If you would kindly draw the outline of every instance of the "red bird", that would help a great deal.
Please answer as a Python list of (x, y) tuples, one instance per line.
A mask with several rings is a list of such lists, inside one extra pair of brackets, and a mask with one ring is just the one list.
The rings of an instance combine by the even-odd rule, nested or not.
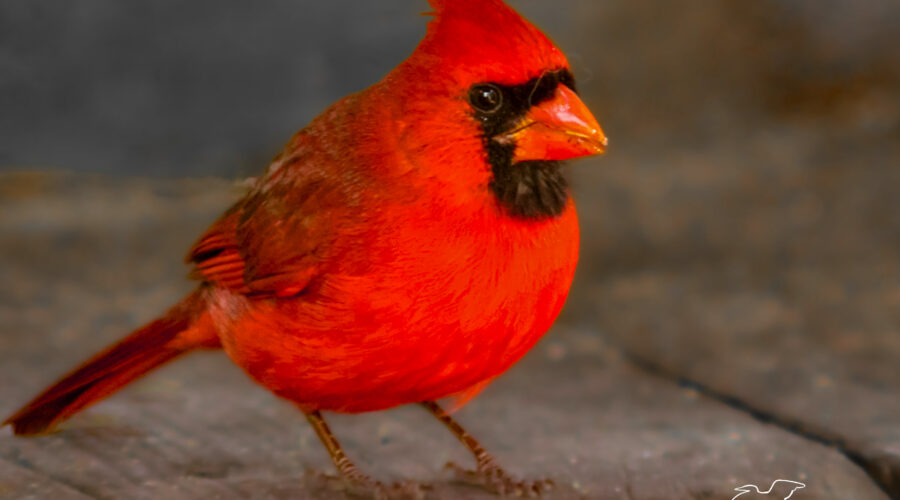
[(20, 436), (41, 433), (168, 361), (197, 349), (220, 348), (257, 382), (298, 406), (313, 426), (343, 477), (358, 485), (376, 485), (352, 466), (319, 412), (366, 412), (419, 402), (446, 424), (475, 455), (482, 485), (497, 492), (541, 490), (544, 482), (516, 482), (500, 469), (489, 454), (433, 401), (450, 396), (466, 401), (521, 358), (549, 328), (564, 304), (576, 266), (580, 230), (559, 161), (603, 152), (607, 141), (597, 122), (576, 94), (573, 76), (564, 54), (543, 34), (500, 0), (429, 0), (436, 12), (424, 39), (410, 57), (374, 86), (338, 101), (291, 139), (248, 193), (213, 224), (188, 253), (199, 287), (165, 314), (87, 361), (6, 420)]

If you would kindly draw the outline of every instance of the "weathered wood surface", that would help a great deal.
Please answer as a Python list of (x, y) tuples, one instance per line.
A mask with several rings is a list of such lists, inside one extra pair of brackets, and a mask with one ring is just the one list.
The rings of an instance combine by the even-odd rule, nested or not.
[[(459, 413), (459, 419), (515, 474), (552, 477), (560, 486), (549, 498), (634, 499), (732, 498), (735, 487), (750, 483), (765, 486), (780, 477), (807, 483), (797, 500), (842, 498), (887, 499), (871, 476), (841, 451), (857, 450), (865, 464), (887, 464), (880, 481), (895, 475), (896, 443), (896, 380), (891, 380), (892, 340), (866, 332), (867, 322), (830, 322), (828, 309), (804, 310), (805, 287), (784, 298), (750, 279), (738, 292), (717, 286), (720, 273), (691, 271), (602, 273), (589, 260), (584, 269), (595, 281), (579, 285), (571, 307), (554, 332), (527, 359)], [(0, 184), (0, 314), (0, 413), (6, 414), (83, 358), (159, 312), (189, 289), (179, 257), (196, 234), (235, 196), (235, 188), (222, 181), (144, 181), (63, 176), (3, 175)], [(0, 498), (170, 498), (342, 498), (320, 474), (333, 472), (326, 455), (298, 411), (253, 384), (221, 354), (197, 354), (179, 361), (68, 422), (56, 435), (29, 439), (13, 438), (6, 429), (0, 434)], [(412, 407), (361, 416), (329, 416), (336, 433), (360, 467), (383, 480), (411, 479), (433, 485), (428, 498), (491, 498), (482, 492), (454, 483), (440, 469), (447, 460), (471, 463), (461, 446), (420, 408)], [(749, 412), (677, 383), (670, 375), (681, 374), (776, 417), (775, 424), (760, 421)], [(868, 285), (857, 299), (869, 298), (865, 311), (889, 331), (890, 292)], [(831, 447), (779, 425), (782, 420), (842, 443)], [(661, 366), (659, 375), (635, 365), (622, 351)], [(599, 311), (603, 337), (589, 326)], [(815, 325), (826, 327), (827, 333), (816, 342)], [(865, 273), (848, 276), (860, 283)], [(887, 460), (876, 462), (878, 449)]]
[(870, 129), (852, 120), (843, 125), (773, 124), (736, 142), (709, 149), (704, 154), (661, 150), (655, 154), (625, 153), (641, 166), (622, 164), (584, 178), (584, 183), (599, 191), (582, 202), (583, 225), (594, 229), (589, 237), (584, 288), (576, 299), (605, 337), (648, 368), (674, 380), (685, 379), (811, 437), (832, 443), (860, 462), (884, 488), (900, 499), (900, 209), (900, 121), (892, 127)]

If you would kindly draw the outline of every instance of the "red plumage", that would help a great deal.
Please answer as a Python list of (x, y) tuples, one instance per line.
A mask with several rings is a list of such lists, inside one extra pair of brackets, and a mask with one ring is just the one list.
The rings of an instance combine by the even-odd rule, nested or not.
[[(188, 257), (201, 286), (167, 315), (95, 357), (7, 420), (20, 435), (40, 432), (164, 362), (197, 347), (220, 347), (255, 380), (310, 414), (322, 410), (362, 412), (457, 395), (467, 399), (521, 358), (550, 327), (563, 305), (575, 271), (579, 235), (574, 205), (567, 195), (556, 205), (550, 203), (560, 191), (554, 164), (541, 162), (601, 152), (606, 140), (588, 111), (567, 87), (568, 61), (547, 37), (499, 0), (430, 0), (437, 13), (417, 50), (378, 84), (337, 102), (291, 139), (246, 196), (222, 216), (192, 248)], [(488, 92), (487, 98), (513, 99), (522, 84), (534, 87), (493, 136), (488, 125), (506, 115), (480, 109), (471, 92)], [(535, 216), (519, 215), (497, 195), (503, 169), (511, 171), (513, 199), (555, 209)], [(560, 79), (540, 103), (536, 93), (547, 74)], [(519, 176), (527, 164), (535, 168), (533, 175)]]

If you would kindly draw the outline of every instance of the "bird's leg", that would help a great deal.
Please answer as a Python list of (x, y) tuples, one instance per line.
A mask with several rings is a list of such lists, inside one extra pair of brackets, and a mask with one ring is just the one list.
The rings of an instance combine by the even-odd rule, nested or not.
[(420, 403), (424, 407), (447, 427), (472, 453), (476, 460), (477, 468), (474, 472), (466, 470), (451, 462), (446, 465), (455, 472), (460, 479), (486, 488), (498, 494), (514, 494), (522, 496), (540, 495), (544, 491), (549, 489), (553, 484), (552, 480), (518, 481), (513, 478), (499, 466), (493, 456), (486, 451), (482, 445), (445, 411), (437, 403), (430, 401)]
[(328, 452), (341, 477), (345, 482), (345, 486), (349, 486), (351, 494), (362, 497), (370, 497), (378, 500), (386, 498), (421, 499), (424, 495), (423, 490), (428, 489), (428, 486), (410, 482), (398, 483), (387, 485), (374, 481), (368, 476), (360, 472), (346, 455), (319, 411), (309, 412), (304, 414)]
[(374, 486), (375, 484), (372, 479), (358, 471), (356, 467), (346, 455), (319, 411), (315, 411), (305, 414), (308, 421), (323, 444), (328, 452), (333, 463), (337, 469), (341, 477), (355, 483)]

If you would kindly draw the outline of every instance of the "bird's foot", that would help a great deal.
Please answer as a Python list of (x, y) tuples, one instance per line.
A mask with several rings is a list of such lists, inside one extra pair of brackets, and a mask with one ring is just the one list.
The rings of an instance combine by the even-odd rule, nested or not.
[(365, 475), (360, 473), (347, 474), (335, 476), (318, 472), (314, 474), (323, 481), (330, 491), (338, 491), (352, 498), (379, 500), (424, 500), (426, 491), (431, 488), (427, 485), (411, 481), (398, 482), (389, 484), (376, 481)]
[(464, 483), (481, 487), (500, 496), (511, 495), (522, 497), (536, 497), (548, 491), (555, 485), (551, 479), (533, 480), (518, 480), (514, 478), (494, 463), (480, 464), (477, 470), (473, 471), (459, 466), (450, 461), (445, 467), (454, 473), (457, 480)]

